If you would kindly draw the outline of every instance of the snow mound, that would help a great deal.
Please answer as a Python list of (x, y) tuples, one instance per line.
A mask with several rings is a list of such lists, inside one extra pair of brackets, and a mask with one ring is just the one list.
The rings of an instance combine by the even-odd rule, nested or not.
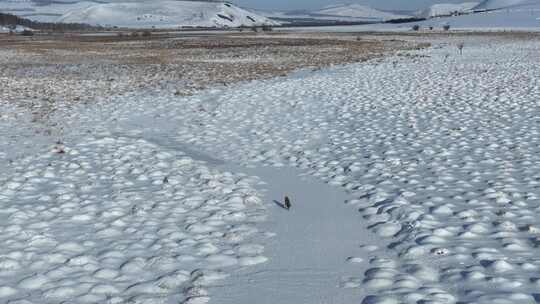
[(323, 9), (311, 12), (312, 15), (322, 15), (340, 17), (356, 18), (367, 19), (372, 19), (382, 21), (386, 20), (403, 18), (408, 16), (403, 16), (378, 10), (367, 6), (356, 4), (349, 4), (347, 5), (335, 5), (324, 7)]
[(473, 8), (477, 7), (480, 4), (477, 2), (466, 2), (459, 4), (451, 4), (447, 3), (437, 4), (433, 5), (426, 9), (420, 12), (419, 17), (424, 18), (430, 18), (442, 16), (448, 16), (471, 12)]
[(160, 28), (185, 27), (233, 27), (248, 26), (277, 25), (280, 24), (267, 18), (227, 3), (187, 1), (157, 1), (155, 2), (135, 2), (95, 4), (82, 10), (76, 9), (66, 13), (57, 21), (69, 23), (83, 23), (95, 25), (128, 27), (135, 28), (149, 28), (153, 27)]
[(493, 10), (513, 7), (520, 6), (531, 5), (536, 4), (540, 4), (540, 0), (484, 0), (484, 1), (480, 3), (477, 7), (473, 8), (476, 10)]

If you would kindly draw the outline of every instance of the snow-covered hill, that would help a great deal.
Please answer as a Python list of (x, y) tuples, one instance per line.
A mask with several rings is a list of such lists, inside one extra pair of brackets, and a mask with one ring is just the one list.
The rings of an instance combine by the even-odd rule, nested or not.
[(38, 3), (27, 0), (0, 0), (0, 11), (17, 15), (37, 21), (48, 22), (84, 23), (95, 25), (143, 28), (212, 27), (227, 27), (273, 25), (280, 24), (267, 18), (225, 2), (191, 1), (178, 1), (168, 0), (129, 2), (120, 2), (100, 3), (91, 1), (71, 2), (53, 2), (49, 4)]
[[(485, 30), (489, 31), (510, 30), (523, 30), (536, 31), (540, 30), (540, 3), (534, 4), (527, 4), (517, 5), (515, 1), (507, 0), (505, 4), (503, 1), (494, 1), (489, 3), (485, 2), (483, 7), (490, 7), (490, 9), (473, 9), (476, 11), (488, 10), (487, 11), (464, 15), (433, 19), (421, 23), (421, 27), (432, 27), (439, 28), (445, 25), (450, 25), (452, 29), (465, 30)], [(499, 7), (499, 5), (508, 5), (513, 1), (514, 5)], [(498, 9), (493, 8), (498, 6)]]
[(386, 20), (403, 18), (407, 16), (398, 15), (378, 10), (367, 6), (356, 4), (348, 4), (346, 5), (334, 5), (325, 7), (322, 9), (310, 12), (311, 15), (330, 16), (335, 17), (356, 18), (370, 20), (379, 20), (383, 21)]
[(68, 23), (72, 22), (96, 25), (112, 25), (126, 27), (146, 28), (150, 27), (163, 28), (192, 26), (193, 27), (232, 27), (260, 25), (277, 25), (278, 23), (267, 18), (227, 3), (188, 1), (158, 1), (154, 2), (137, 2), (96, 4), (82, 10), (73, 10), (63, 15), (58, 21)]
[(508, 8), (523, 6), (528, 5), (540, 5), (540, 0), (483, 0), (479, 5), (474, 8), (476, 10), (492, 10)]
[(81, 10), (94, 5), (98, 4), (98, 2), (88, 1), (76, 1), (66, 2), (56, 1), (49, 4), (45, 4), (28, 0), (0, 0), (0, 12), (16, 15), (36, 21), (45, 22), (55, 22), (64, 14), (68, 11), (75, 10)]
[(425, 18), (430, 18), (442, 16), (447, 16), (464, 13), (471, 12), (473, 8), (477, 7), (479, 4), (479, 2), (466, 2), (459, 4), (453, 4), (447, 3), (435, 4), (421, 11), (418, 15), (418, 17)]
[(272, 19), (293, 23), (314, 23), (326, 24), (335, 23), (376, 23), (394, 19), (410, 18), (411, 16), (382, 11), (367, 6), (355, 4), (347, 4), (345, 5), (337, 5), (327, 6), (320, 9), (314, 10), (284, 11), (273, 11), (255, 10), (260, 14)]

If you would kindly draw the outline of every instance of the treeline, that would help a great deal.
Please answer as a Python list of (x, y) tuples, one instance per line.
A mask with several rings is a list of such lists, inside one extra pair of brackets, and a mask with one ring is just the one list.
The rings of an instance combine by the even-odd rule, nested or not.
[(37, 30), (48, 31), (55, 31), (59, 32), (68, 31), (74, 31), (97, 30), (101, 30), (104, 28), (89, 25), (85, 24), (73, 23), (60, 23), (40, 22), (34, 21), (14, 15), (4, 13), (0, 13), (0, 26), (10, 27), (14, 27), (18, 25), (26, 27)]
[(412, 17), (409, 18), (393, 19), (385, 21), (385, 23), (396, 24), (409, 23), (414, 22), (418, 22), (427, 20), (426, 18)]
[(361, 25), (372, 24), (375, 22), (363, 21), (351, 21), (329, 20), (323, 20), (312, 18), (297, 18), (277, 17), (272, 19), (283, 23), (283, 25), (274, 27), (293, 27), (316, 26), (340, 26), (357, 25)]

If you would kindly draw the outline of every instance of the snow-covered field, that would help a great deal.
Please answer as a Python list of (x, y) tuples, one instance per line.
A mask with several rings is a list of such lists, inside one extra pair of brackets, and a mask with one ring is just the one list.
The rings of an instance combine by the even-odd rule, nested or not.
[[(205, 303), (209, 301), (216, 303), (540, 303), (540, 221), (538, 100), (540, 96), (540, 69), (536, 63), (540, 40), (533, 35), (470, 35), (434, 38), (432, 48), (319, 71), (303, 70), (287, 77), (209, 89), (192, 96), (171, 98), (170, 94), (134, 92), (94, 105), (76, 105), (66, 117), (59, 112), (50, 119), (67, 127), (61, 141), (23, 157), (13, 157), (17, 150), (10, 141), (0, 143), (5, 165), (0, 176), (0, 299), (4, 303)], [(8, 138), (31, 129), (29, 120), (20, 108), (7, 106), (0, 119), (0, 134)], [(284, 211), (278, 205), (287, 193), (293, 199), (292, 211)], [(459, 43), (465, 43), (463, 55), (458, 54)]]

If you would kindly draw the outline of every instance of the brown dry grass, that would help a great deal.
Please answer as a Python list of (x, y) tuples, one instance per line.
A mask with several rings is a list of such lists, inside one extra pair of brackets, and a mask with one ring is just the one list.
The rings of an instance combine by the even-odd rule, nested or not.
[[(411, 44), (396, 41), (386, 42), (371, 40), (356, 41), (355, 37), (331, 37), (319, 38), (315, 35), (296, 36), (243, 34), (236, 34), (135, 37), (69, 36), (36, 36), (32, 37), (0, 36), (0, 76), (8, 79), (4, 92), (10, 91), (2, 96), (7, 101), (23, 100), (29, 97), (40, 99), (45, 98), (64, 101), (90, 101), (96, 94), (86, 94), (84, 89), (92, 89), (90, 81), (113, 80), (115, 91), (107, 90), (107, 84), (103, 92), (108, 94), (123, 93), (131, 90), (152, 89), (165, 81), (173, 87), (176, 82), (179, 90), (205, 87), (215, 83), (228, 83), (284, 75), (293, 70), (307, 67), (320, 68), (326, 66), (364, 61), (396, 49), (412, 48)], [(71, 89), (59, 92), (50, 92), (44, 87), (52, 82)], [(9, 60), (2, 61), (2, 53), (12, 55)], [(84, 73), (89, 67), (92, 73)]]
[(427, 46), (395, 40), (386, 41), (365, 39), (357, 40), (355, 35), (329, 34), (322, 35), (314, 34), (292, 35), (280, 34), (266, 35), (235, 33), (231, 34), (212, 34), (154, 35), (150, 37), (114, 36), (35, 36), (30, 38), (17, 36), (0, 36), (0, 80), (3, 84), (0, 94), (0, 102), (16, 103), (32, 112), (36, 121), (45, 122), (51, 114), (74, 105), (111, 100), (116, 96), (142, 91), (147, 92), (157, 91), (161, 94), (170, 94), (171, 98), (188, 95), (198, 90), (215, 85), (228, 85), (236, 82), (282, 76), (301, 68), (319, 69), (328, 66), (364, 61), (399, 50), (417, 48)]

